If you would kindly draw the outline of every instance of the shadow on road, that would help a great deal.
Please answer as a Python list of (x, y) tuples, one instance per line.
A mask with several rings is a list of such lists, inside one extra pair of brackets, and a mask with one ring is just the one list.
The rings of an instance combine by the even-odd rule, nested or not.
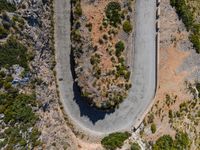
[(71, 51), (70, 55), (70, 59), (71, 71), (73, 78), (74, 82), (73, 84), (74, 100), (77, 104), (78, 105), (80, 110), (80, 114), (81, 116), (85, 116), (89, 118), (89, 119), (94, 125), (98, 120), (102, 120), (104, 119), (106, 114), (110, 114), (114, 112), (114, 110), (109, 111), (105, 111), (97, 109), (94, 107), (90, 106), (90, 105), (87, 100), (87, 98), (86, 98), (81, 95), (81, 91), (79, 87), (75, 81), (76, 76), (74, 68), (75, 65), (73, 57), (73, 52)]

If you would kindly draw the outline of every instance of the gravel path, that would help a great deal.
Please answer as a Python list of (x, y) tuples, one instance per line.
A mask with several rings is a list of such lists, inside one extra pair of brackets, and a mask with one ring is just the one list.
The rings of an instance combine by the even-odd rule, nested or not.
[[(103, 112), (89, 107), (86, 102), (79, 97), (80, 93), (73, 81), (73, 77), (71, 72), (70, 55), (70, 5), (69, 0), (55, 0), (55, 38), (56, 58), (57, 64), (56, 68), (58, 85), (59, 85), (60, 99), (63, 104), (65, 112), (69, 115), (68, 116), (78, 128), (92, 135), (98, 135), (100, 136), (111, 132), (124, 130), (129, 129), (134, 125), (138, 124), (143, 118), (141, 117), (147, 109), (150, 104), (151, 104), (155, 94), (156, 84), (156, 61), (155, 38), (156, 33), (155, 29), (156, 11), (156, 0), (137, 0), (136, 5), (136, 25), (135, 48), (133, 61), (132, 68), (133, 69), (132, 84), (133, 85), (127, 98), (124, 102), (120, 104), (119, 108), (113, 112)], [(60, 77), (63, 79), (59, 81)]]

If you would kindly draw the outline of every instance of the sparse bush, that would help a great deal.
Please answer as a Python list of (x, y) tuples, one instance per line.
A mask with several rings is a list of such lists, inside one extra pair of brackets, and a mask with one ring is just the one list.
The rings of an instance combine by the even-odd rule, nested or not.
[(96, 53), (95, 55), (92, 55), (90, 61), (92, 65), (96, 65), (100, 63), (100, 55)]
[(102, 38), (99, 39), (99, 44), (103, 44), (104, 42)]
[(108, 35), (106, 34), (104, 34), (103, 37), (104, 40), (108, 40)]
[(154, 119), (154, 117), (153, 113), (150, 113), (148, 116), (147, 122), (149, 123), (153, 123)]
[(173, 118), (173, 114), (171, 108), (168, 113), (169, 118), (172, 119)]
[(92, 23), (87, 23), (86, 26), (91, 33), (92, 30)]

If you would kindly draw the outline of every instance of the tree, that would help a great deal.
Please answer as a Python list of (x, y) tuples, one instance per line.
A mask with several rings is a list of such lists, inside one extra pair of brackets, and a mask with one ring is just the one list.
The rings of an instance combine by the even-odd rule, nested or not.
[(109, 20), (111, 25), (116, 26), (121, 23), (121, 13), (120, 15), (121, 8), (120, 3), (116, 2), (109, 2), (109, 3), (106, 8), (106, 16)]
[(161, 137), (160, 137), (153, 146), (153, 150), (173, 150), (173, 140), (171, 136), (169, 135), (165, 135)]
[(102, 139), (101, 143), (105, 149), (106, 148), (108, 150), (115, 150), (116, 148), (120, 148), (123, 144), (125, 140), (129, 138), (130, 134), (131, 133), (126, 132), (122, 133), (121, 132), (118, 132), (110, 134)]
[(181, 150), (189, 149), (190, 145), (190, 140), (187, 134), (187, 133), (182, 132), (178, 132), (175, 137), (175, 143), (174, 141), (175, 145), (174, 143), (176, 149)]

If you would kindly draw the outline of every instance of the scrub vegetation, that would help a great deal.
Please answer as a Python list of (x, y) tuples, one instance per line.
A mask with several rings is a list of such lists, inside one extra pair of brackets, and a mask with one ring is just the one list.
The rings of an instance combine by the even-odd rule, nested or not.
[(101, 143), (105, 149), (106, 148), (108, 150), (114, 150), (118, 148), (121, 148), (122, 144), (123, 146), (124, 141), (130, 137), (130, 133), (126, 132), (122, 133), (121, 132), (118, 132), (110, 134), (102, 139)]
[(12, 4), (7, 2), (7, 0), (1, 0), (0, 3), (0, 13), (3, 11), (13, 12), (17, 10), (16, 9), (15, 5)]
[[(126, 59), (128, 51), (128, 41), (131, 36), (130, 35), (133, 29), (131, 22), (132, 10), (133, 1), (104, 1), (98, 2), (97, 8), (93, 2), (87, 3), (83, 1), (77, 0), (78, 1), (71, 0), (72, 8), (72, 25), (71, 36), (72, 44), (71, 46), (74, 59), (75, 65), (76, 80), (81, 90), (83, 96), (86, 97), (91, 105), (104, 110), (116, 108), (127, 96), (128, 92), (131, 87), (130, 78), (131, 74), (128, 65), (129, 65), (127, 59)], [(119, 33), (129, 35), (123, 39), (119, 37)], [(95, 17), (91, 17), (92, 13)]]
[(18, 64), (23, 67), (27, 70), (28, 70), (28, 65), (27, 52), (27, 48), (20, 43), (13, 37), (10, 37), (5, 44), (0, 45), (0, 66), (6, 67), (10, 67), (15, 64)]
[(169, 135), (164, 135), (158, 139), (154, 145), (153, 146), (153, 150), (186, 150), (190, 148), (190, 140), (187, 134), (182, 132), (178, 132), (175, 137), (175, 139), (174, 139)]
[(200, 21), (198, 17), (198, 16), (194, 15), (197, 13), (198, 15), (199, 11), (199, 1), (196, 0), (197, 4), (196, 5), (192, 5), (195, 0), (191, 1), (183, 0), (171, 0), (170, 2), (173, 7), (175, 7), (180, 19), (182, 19), (182, 20), (186, 27), (188, 31), (191, 31), (190, 37), (189, 37), (191, 42), (193, 43), (194, 48), (195, 48), (197, 53), (200, 53)]
[(22, 78), (29, 72), (30, 74), (29, 62), (30, 58), (28, 53), (28, 49), (24, 45), (24, 44), (17, 39), (13, 33), (19, 29), (19, 25), (23, 26), (24, 20), (20, 17), (13, 15), (12, 20), (11, 17), (6, 11), (12, 12), (16, 10), (15, 6), (9, 3), (5, 0), (0, 0), (0, 14), (1, 18), (0, 29), (0, 38), (1, 42), (0, 47), (0, 123), (0, 149), (14, 150), (17, 149), (33, 149), (40, 145), (41, 145), (40, 138), (40, 132), (37, 127), (36, 124), (39, 118), (35, 112), (36, 109), (38, 109), (39, 104), (36, 98), (34, 86), (35, 83), (26, 83), (32, 88), (24, 92), (24, 89), (29, 87), (25, 85), (21, 85), (13, 84), (14, 78), (15, 66), (17, 66), (23, 70), (23, 74), (20, 74)]

